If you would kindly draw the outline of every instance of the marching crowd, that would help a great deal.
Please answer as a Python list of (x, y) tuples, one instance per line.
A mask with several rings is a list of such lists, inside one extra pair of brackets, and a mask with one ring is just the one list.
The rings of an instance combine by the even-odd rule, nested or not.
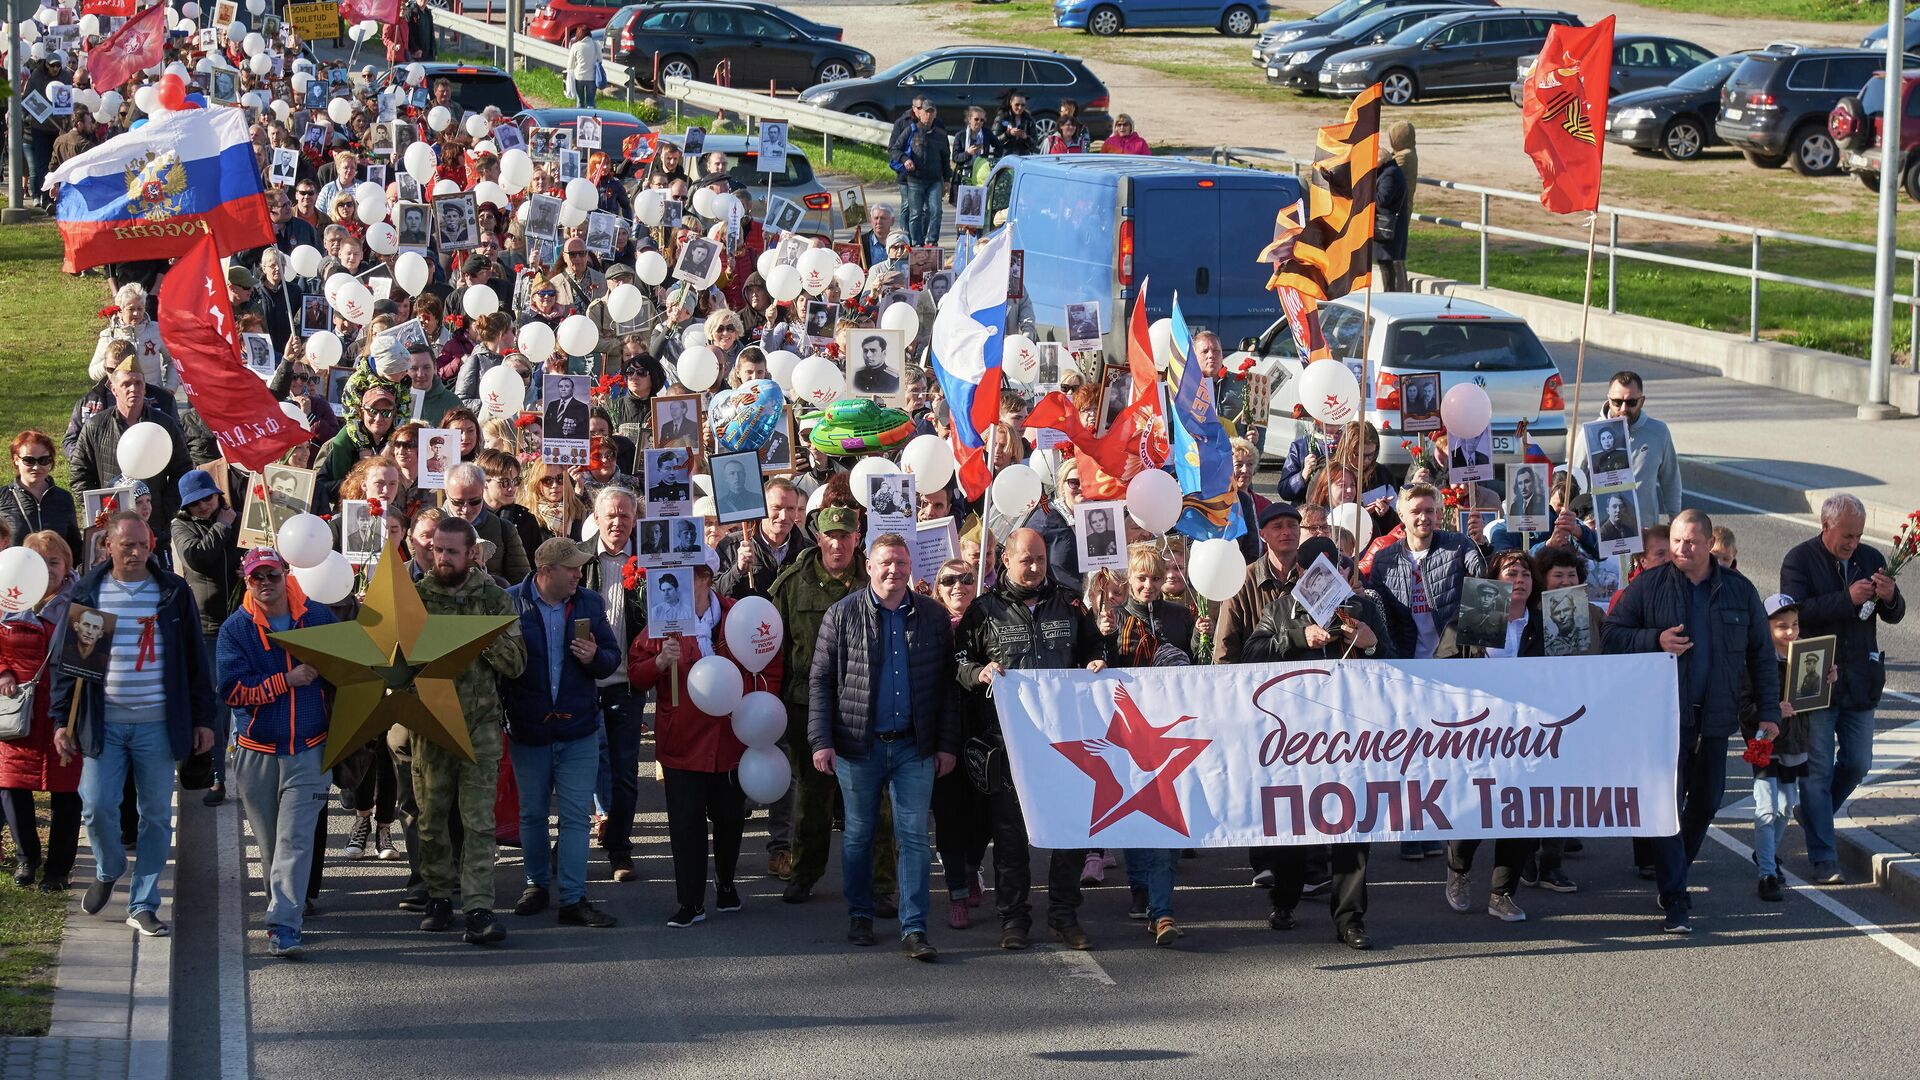
[[(1125, 569), (1081, 570), (1072, 533), (1086, 465), (1024, 424), (1033, 396), (1009, 383), (990, 433), (995, 471), (1025, 463), (1043, 477), (1043, 498), (1024, 519), (995, 520), (958, 480), (918, 493), (917, 518), (963, 521), (956, 557), (916, 569), (913, 537), (869, 530), (847, 457), (801, 434), (790, 468), (766, 476), (764, 517), (725, 525), (712, 512), (691, 578), (692, 629), (667, 635), (649, 626), (639, 470), (656, 398), (695, 392), (677, 362), (698, 344), (719, 357), (715, 391), (769, 377), (771, 355), (799, 343), (798, 305), (769, 291), (763, 221), (700, 220), (690, 193), (736, 189), (726, 153), (690, 160), (664, 140), (647, 161), (596, 152), (585, 165), (601, 211), (630, 219), (637, 192), (659, 189), (689, 205), (677, 227), (642, 222), (595, 249), (581, 220), (542, 240), (515, 211), (528, 194), (566, 190), (547, 161), (502, 205), (481, 201), (473, 247), (427, 251), (430, 280), (411, 289), (361, 201), (381, 99), (374, 84), (303, 58), (284, 38), (270, 47), (349, 114), (268, 193), (275, 243), (233, 257), (226, 278), (237, 321), (273, 342), (267, 385), (312, 434), (282, 460), (316, 479), (301, 508), (330, 518), (338, 547), (345, 502), (372, 506), (428, 613), (515, 617), (453, 683), (474, 753), (469, 761), (397, 724), (323, 770), (335, 689), (269, 635), (356, 618), (361, 599), (314, 600), (270, 539), (242, 543), (248, 502), (278, 496), (228, 460), (186, 393), (153, 316), (164, 262), (109, 265), (100, 343), (67, 430), (8, 433), (12, 480), (0, 493), (0, 544), (29, 548), (47, 563), (46, 597), (0, 620), (0, 695), (32, 710), (26, 737), (0, 743), (0, 775), (18, 885), (68, 890), (83, 825), (95, 864), (81, 906), (98, 914), (125, 878), (129, 924), (165, 935), (158, 891), (176, 785), (241, 803), (262, 854), (269, 950), (299, 957), (303, 922), (323, 899), (324, 856), (407, 860), (398, 907), (478, 945), (506, 937), (493, 889), (498, 837), (517, 835), (526, 878), (512, 914), (601, 929), (615, 924), (589, 897), (589, 882), (634, 883), (637, 806), (648, 744), (666, 807), (677, 928), (742, 908), (739, 874), (764, 870), (800, 905), (825, 877), (837, 827), (849, 942), (869, 947), (884, 920), (912, 959), (934, 960), (932, 858), (937, 851), (951, 930), (991, 917), (1002, 949), (1027, 948), (1034, 930), (1031, 859), (1019, 797), (1006, 775), (990, 688), (1006, 671), (1373, 657), (1395, 659), (1543, 656), (1546, 591), (1589, 585), (1589, 648), (1679, 657), (1681, 832), (1633, 842), (1635, 865), (1657, 888), (1668, 932), (1690, 930), (1687, 874), (1726, 787), (1727, 745), (1735, 735), (1774, 747), (1754, 774), (1759, 895), (1780, 898), (1779, 836), (1801, 821), (1816, 883), (1836, 883), (1832, 812), (1866, 773), (1882, 672), (1874, 628), (1905, 613), (1882, 554), (1860, 542), (1865, 510), (1838, 495), (1765, 591), (1660, 460), (1673, 446), (1633, 372), (1613, 377), (1604, 413), (1629, 421), (1641, 514), (1643, 549), (1623, 575), (1600, 552), (1592, 502), (1576, 471), (1554, 470), (1551, 531), (1527, 536), (1461, 512), (1477, 500), (1427, 465), (1383, 465), (1380, 431), (1365, 421), (1301, 432), (1272, 491), (1256, 490), (1259, 418), (1229, 414), (1248, 574), (1237, 596), (1213, 605), (1187, 582), (1188, 541), (1126, 521)], [(724, 716), (704, 713), (685, 689), (697, 660), (732, 653), (725, 615), (749, 596), (770, 601), (785, 627), (779, 654), (756, 678), (785, 704), (792, 787), (765, 807), (765, 867), (740, 863), (751, 803), (736, 772), (745, 748)], [(909, 288), (921, 332), (902, 410), (915, 433), (947, 437), (955, 420), (923, 353), (935, 306), (909, 279), (904, 236), (880, 206), (857, 239), (862, 287), (828, 286), (844, 334), (879, 322), (883, 295)], [(1180, 850), (1051, 851), (1046, 862), (1045, 928), (1074, 949), (1093, 947), (1079, 916), (1084, 890), (1124, 860), (1130, 915), (1171, 946)], [(1367, 949), (1367, 844), (1254, 848), (1248, 858), (1275, 931), (1292, 930), (1302, 898), (1327, 892), (1339, 940)], [(499, 369), (592, 382), (587, 463), (561, 464), (484, 406), (481, 383)], [(397, 112), (436, 156), (431, 188), (502, 190), (496, 115), (469, 126), (442, 86), (423, 86)], [(1517, 922), (1522, 885), (1573, 893), (1565, 839), (1497, 838), (1485, 911)], [(1838, 638), (1833, 707), (1802, 716), (1785, 705), (1780, 664), (1795, 634)], [(302, 146), (287, 118), (311, 109), (286, 80), (245, 76), (240, 92), (268, 96), (253, 125), (263, 179), (278, 147)], [(1461, 645), (1456, 630), (1463, 581), (1473, 576), (1511, 584), (1504, 646)], [(334, 307), (325, 324), (341, 354), (317, 357), (303, 311), (337, 273), (382, 284), (364, 326)], [(72, 156), (126, 129), (131, 111), (117, 88), (89, 88), (52, 155)], [(1316, 625), (1292, 594), (1300, 571), (1324, 555), (1362, 586), (1331, 626)], [(104, 679), (86, 680), (60, 662), (74, 606), (114, 615)], [(724, 245), (725, 262), (710, 284), (639, 277), (635, 264), (655, 250), (668, 262), (694, 237)], [(1446, 905), (1474, 909), (1476, 841), (1400, 844), (1400, 858), (1447, 860)], [(157, 424), (171, 443), (165, 467), (139, 481), (118, 475), (118, 439), (135, 423)], [(1092, 428), (1102, 398), (1097, 351), (1062, 372), (1061, 387)], [(1243, 394), (1217, 336), (1197, 333), (1192, 355), (1223, 401)], [(459, 430), (458, 460), (429, 488), (422, 432)], [(598, 339), (575, 355), (541, 334), (574, 314), (592, 319)], [(610, 298), (623, 285), (639, 289), (642, 310), (618, 319)], [(1337, 525), (1333, 507), (1359, 502), (1369, 536)], [(331, 792), (351, 816), (344, 837), (328, 830)], [(37, 791), (51, 823), (44, 851), (36, 831)], [(1011, 306), (1009, 331), (1030, 329), (1031, 311)], [(132, 492), (95, 510), (88, 491)], [(391, 168), (384, 202), (401, 202)]]

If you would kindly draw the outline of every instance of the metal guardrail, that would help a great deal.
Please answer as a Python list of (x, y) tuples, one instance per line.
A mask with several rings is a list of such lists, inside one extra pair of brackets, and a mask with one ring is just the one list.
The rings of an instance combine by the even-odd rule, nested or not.
[[(1608, 219), (1606, 241), (1595, 245), (1596, 256), (1606, 256), (1606, 312), (1617, 312), (1618, 259), (1627, 259), (1746, 279), (1749, 284), (1749, 340), (1759, 341), (1761, 282), (1782, 284), (1870, 300), (1875, 297), (1874, 289), (1771, 271), (1762, 267), (1762, 240), (1772, 240), (1873, 256), (1875, 246), (1784, 231), (1602, 204), (1597, 211)], [(1538, 208), (1538, 195), (1420, 176), (1419, 184), (1478, 196), (1479, 212), (1477, 222), (1416, 212), (1413, 220), (1479, 234), (1478, 286), (1489, 286), (1489, 237), (1499, 237), (1584, 252), (1584, 240), (1492, 225), (1492, 200), (1503, 199)], [(1621, 244), (1619, 225), (1624, 218), (1747, 238), (1748, 265), (1740, 266), (1688, 258)], [(1309, 164), (1281, 153), (1240, 147), (1216, 146), (1211, 154), (1214, 163), (1237, 163), (1291, 170), (1298, 176)], [(1910, 307), (1910, 339), (1920, 348), (1920, 251), (1896, 249), (1895, 258), (1911, 263), (1911, 291), (1893, 294), (1892, 302)]]
[(664, 93), (675, 100), (700, 109), (734, 112), (753, 117), (787, 121), (792, 127), (865, 144), (884, 146), (890, 141), (892, 126), (886, 122), (865, 119), (836, 111), (742, 89), (671, 77), (664, 80)]
[[(473, 18), (463, 14), (436, 8), (432, 14), (435, 29), (455, 33), (498, 49), (505, 49), (507, 41), (507, 27), (504, 22), (496, 23)], [(538, 39), (522, 31), (514, 34), (513, 49), (518, 56), (565, 71), (569, 49)], [(624, 65), (603, 60), (602, 69), (610, 84), (625, 88), (631, 88), (630, 73)]]

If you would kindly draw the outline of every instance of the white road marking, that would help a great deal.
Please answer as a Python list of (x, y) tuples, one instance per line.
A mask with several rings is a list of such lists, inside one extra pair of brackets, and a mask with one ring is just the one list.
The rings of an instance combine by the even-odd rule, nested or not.
[[(1715, 503), (1801, 527), (1819, 528), (1818, 518), (1810, 515), (1795, 515), (1772, 511), (1704, 491), (1694, 491), (1689, 494)], [(1866, 538), (1880, 545), (1891, 546), (1891, 538), (1870, 536)]]
[(243, 900), (249, 864), (241, 839), (240, 807), (217, 808), (218, 894), (217, 930), (220, 958), (220, 1080), (247, 1080), (250, 1076), (250, 1005), (245, 964), (246, 946)]
[[(1920, 970), (1920, 950), (1854, 911), (1831, 896), (1782, 867), (1781, 874), (1783, 885), (1841, 920), (1916, 968)], [(1709, 829), (1709, 837), (1750, 863), (1753, 853), (1751, 848), (1716, 826)]]
[(1090, 953), (1063, 947), (1052, 947), (1044, 950), (1042, 954), (1056, 965), (1056, 973), (1070, 985), (1089, 983), (1111, 987), (1117, 984)]

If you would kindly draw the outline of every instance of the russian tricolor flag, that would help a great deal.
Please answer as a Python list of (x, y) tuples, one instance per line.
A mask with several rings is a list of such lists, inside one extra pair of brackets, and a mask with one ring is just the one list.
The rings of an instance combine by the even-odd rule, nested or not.
[(161, 112), (146, 123), (66, 162), (45, 181), (49, 190), (58, 185), (57, 217), (65, 248), (64, 270), (75, 272), (107, 263), (176, 258), (190, 250), (199, 238), (211, 235), (221, 256), (273, 243), (273, 232), (244, 109), (222, 107)]
[(983, 460), (986, 433), (999, 418), (1003, 350), (1007, 314), (1011, 229), (1003, 229), (977, 250), (941, 302), (932, 330), (930, 348), (933, 369), (949, 407), (961, 483), (969, 498), (977, 498), (990, 478)]

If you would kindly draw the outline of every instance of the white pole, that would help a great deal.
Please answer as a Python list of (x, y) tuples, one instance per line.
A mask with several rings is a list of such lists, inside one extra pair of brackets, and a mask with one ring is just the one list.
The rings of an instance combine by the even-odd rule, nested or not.
[(1897, 199), (1901, 189), (1901, 91), (1903, 79), (1905, 0), (1889, 0), (1882, 123), (1880, 183), (1876, 243), (1876, 261), (1871, 353), (1867, 400), (1856, 410), (1859, 419), (1884, 420), (1899, 415), (1889, 401), (1889, 375), (1891, 355), (1891, 322), (1895, 256)]

